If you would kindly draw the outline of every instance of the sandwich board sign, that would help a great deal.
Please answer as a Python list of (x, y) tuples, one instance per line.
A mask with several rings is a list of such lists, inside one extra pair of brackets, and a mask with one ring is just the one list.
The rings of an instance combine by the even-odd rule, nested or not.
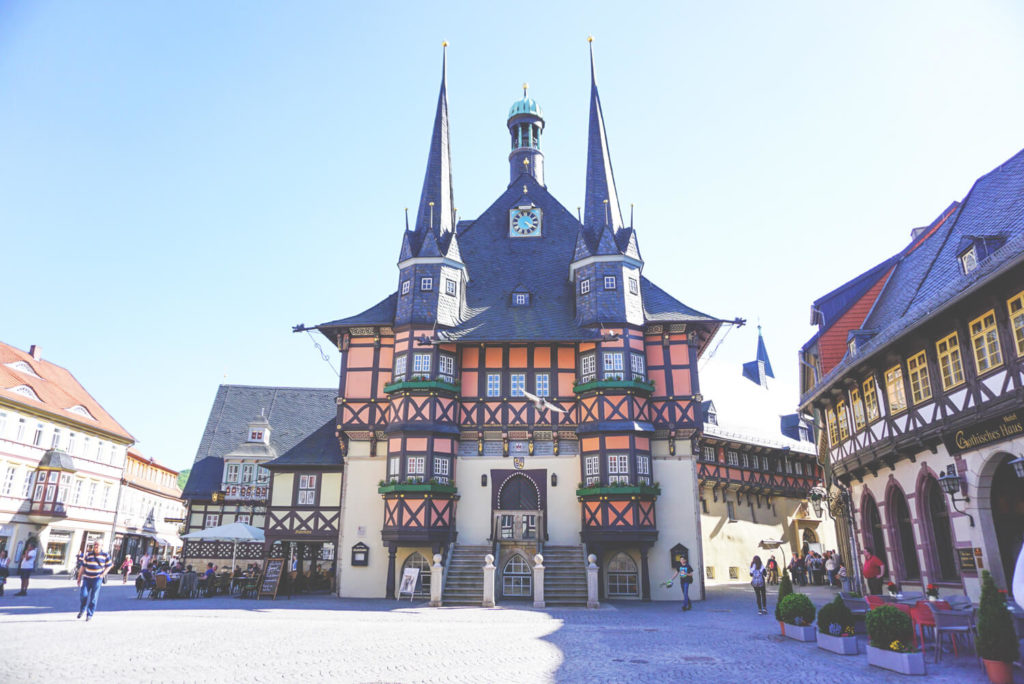
[(257, 600), (262, 597), (267, 595), (271, 596), (272, 600), (276, 598), (284, 565), (284, 558), (267, 559), (268, 560), (261, 578), (257, 594)]
[(410, 603), (413, 599), (414, 595), (419, 583), (419, 578), (420, 568), (406, 568), (404, 571), (396, 600), (400, 600), (402, 595), (406, 593), (410, 594)]

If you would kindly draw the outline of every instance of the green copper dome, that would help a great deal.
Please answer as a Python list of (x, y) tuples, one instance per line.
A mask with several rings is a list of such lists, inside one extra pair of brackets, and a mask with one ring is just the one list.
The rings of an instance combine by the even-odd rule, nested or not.
[(531, 114), (543, 119), (542, 110), (535, 100), (524, 95), (523, 98), (513, 103), (509, 111), (508, 118), (510, 119), (515, 116), (523, 114)]

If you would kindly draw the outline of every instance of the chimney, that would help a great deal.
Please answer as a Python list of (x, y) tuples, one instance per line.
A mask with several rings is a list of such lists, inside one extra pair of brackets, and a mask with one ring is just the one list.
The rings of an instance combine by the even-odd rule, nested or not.
[(41, 359), (41, 348), (37, 345), (31, 345), (29, 352), (30, 356), (37, 361)]

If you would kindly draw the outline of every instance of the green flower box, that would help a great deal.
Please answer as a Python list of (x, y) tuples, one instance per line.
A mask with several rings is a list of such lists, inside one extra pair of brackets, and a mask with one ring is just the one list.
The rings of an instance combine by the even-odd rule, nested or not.
[(574, 384), (574, 393), (580, 393), (593, 390), (608, 389), (623, 389), (649, 393), (654, 391), (655, 387), (653, 382), (642, 381), (638, 380), (594, 380), (583, 383)]
[(577, 497), (602, 495), (623, 495), (652, 497), (661, 495), (661, 491), (659, 486), (645, 485), (625, 485), (621, 486), (600, 486), (577, 488), (576, 493)]
[(419, 390), (423, 389), (432, 390), (441, 390), (455, 393), (459, 393), (460, 389), (459, 385), (440, 380), (403, 380), (384, 385), (383, 390), (386, 394), (405, 390)]
[(424, 493), (453, 495), (457, 493), (457, 487), (453, 484), (443, 484), (424, 482), (426, 483), (390, 483), (378, 486), (378, 494), (405, 493)]

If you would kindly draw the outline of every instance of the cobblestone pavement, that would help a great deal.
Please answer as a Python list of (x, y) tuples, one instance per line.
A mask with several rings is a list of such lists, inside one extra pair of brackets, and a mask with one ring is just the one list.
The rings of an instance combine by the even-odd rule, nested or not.
[[(463, 608), (430, 609), (422, 603), (316, 597), (256, 601), (231, 598), (150, 601), (136, 599), (134, 589), (115, 580), (103, 588), (94, 621), (76, 620), (77, 594), (71, 579), (35, 577), (27, 597), (15, 597), (10, 590), (0, 603), (0, 681), (180, 682), (278, 682), (332, 680), (342, 682), (823, 682), (905, 682), (904, 677), (868, 666), (861, 637), (861, 655), (844, 657), (822, 651), (813, 644), (784, 640), (772, 616), (757, 616), (749, 587), (723, 587), (710, 590), (708, 599), (684, 614), (678, 604), (618, 602), (593, 610), (578, 608), (535, 609), (507, 604), (497, 609)], [(987, 681), (972, 655), (943, 655), (943, 664), (933, 665), (928, 652), (928, 681), (953, 684)], [(814, 588), (806, 591), (819, 606), (830, 598), (829, 590)]]

